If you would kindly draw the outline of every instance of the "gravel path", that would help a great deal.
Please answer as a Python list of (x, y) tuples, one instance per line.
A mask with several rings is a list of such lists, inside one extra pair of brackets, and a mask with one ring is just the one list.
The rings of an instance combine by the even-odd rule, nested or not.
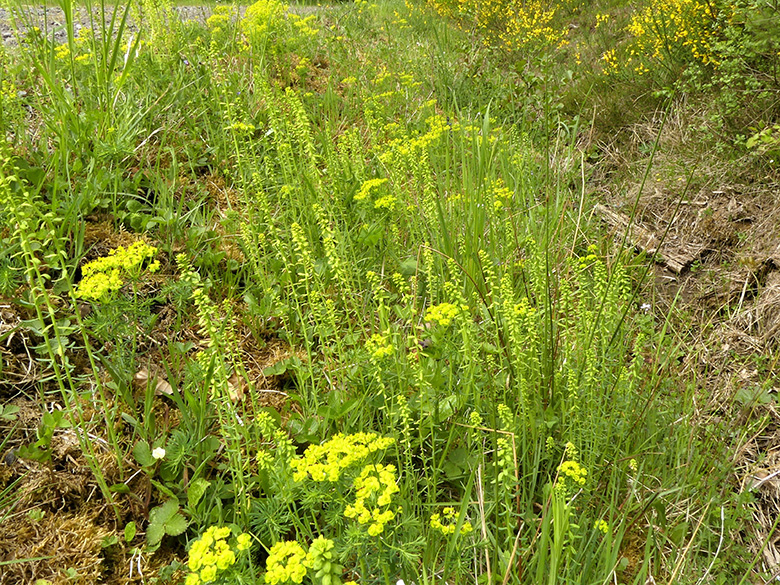
[[(57, 7), (38, 7), (30, 6), (25, 8), (26, 19), (19, 22), (20, 28), (24, 31), (23, 23), (32, 22), (42, 30), (48, 31), (54, 35), (55, 42), (60, 43), (65, 41), (66, 35), (64, 26), (65, 20), (62, 10)], [(182, 21), (194, 20), (204, 22), (212, 12), (212, 6), (178, 6), (174, 8)], [(0, 8), (0, 34), (3, 43), (9, 46), (16, 45), (16, 35), (9, 18), (8, 10)], [(78, 15), (77, 21), (74, 27), (77, 31), (82, 27), (87, 27), (91, 26), (89, 15), (85, 9), (77, 9)], [(305, 7), (298, 6), (290, 8), (299, 14), (308, 13), (318, 9), (316, 7)], [(94, 20), (99, 21), (100, 15), (99, 10), (93, 11)], [(137, 30), (133, 23), (128, 23), (128, 29), (132, 32)], [(105, 19), (109, 24), (111, 16), (110, 11)], [(246, 7), (244, 6), (239, 9), (242, 15)]]
[[(62, 10), (57, 7), (37, 7), (31, 6), (25, 8), (25, 18), (19, 20), (20, 31), (24, 32), (26, 23), (31, 22), (42, 30), (47, 30), (54, 35), (55, 41), (59, 43), (64, 42), (66, 37), (65, 28), (65, 18)], [(175, 8), (182, 20), (197, 20), (204, 22), (211, 12), (211, 7), (203, 6), (181, 6)], [(11, 46), (16, 44), (16, 35), (7, 9), (0, 9), (0, 35), (4, 44)], [(77, 9), (77, 21), (74, 26), (77, 32), (80, 28), (91, 26), (89, 14), (85, 9)], [(93, 20), (99, 21), (100, 15), (99, 10), (93, 10)], [(128, 27), (132, 32), (136, 27), (130, 22)], [(108, 24), (112, 14), (108, 13), (106, 19)]]

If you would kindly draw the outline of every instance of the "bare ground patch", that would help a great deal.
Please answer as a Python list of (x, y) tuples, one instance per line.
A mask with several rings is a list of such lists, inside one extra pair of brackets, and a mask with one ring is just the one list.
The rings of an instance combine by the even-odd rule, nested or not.
[[(772, 529), (780, 509), (780, 410), (777, 406), (780, 378), (777, 373), (780, 337), (780, 209), (780, 179), (774, 175), (755, 180), (747, 169), (695, 171), (695, 166), (668, 154), (658, 156), (643, 185), (640, 177), (620, 196), (612, 182), (601, 187), (601, 203), (594, 212), (611, 230), (617, 240), (626, 236), (627, 243), (654, 261), (647, 299), (660, 319), (674, 309), (682, 316), (673, 323), (684, 349), (680, 365), (681, 373), (698, 385), (700, 424), (707, 425), (711, 421), (731, 421), (727, 426), (753, 430), (733, 445), (736, 472), (730, 489), (753, 493), (753, 522), (742, 531), (754, 553), (760, 552), (763, 567), (769, 574), (780, 574), (780, 539)], [(626, 162), (613, 152), (615, 164)], [(639, 132), (644, 144), (651, 138)], [(679, 134), (680, 128), (666, 131)]]

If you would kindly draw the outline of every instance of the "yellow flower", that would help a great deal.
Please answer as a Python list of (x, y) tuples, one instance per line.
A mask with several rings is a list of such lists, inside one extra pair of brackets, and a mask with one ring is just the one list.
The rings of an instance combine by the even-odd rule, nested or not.
[(513, 192), (505, 186), (503, 182), (500, 179), (493, 182), (492, 187), (492, 193), (494, 200), (494, 208), (497, 210), (511, 201), (513, 194)]
[(241, 22), (241, 29), (248, 38), (251, 44), (257, 46), (261, 46), (267, 42), (272, 34), (281, 28), (285, 19), (285, 14), (287, 10), (287, 6), (283, 4), (278, 0), (259, 0), (247, 8), (245, 15)]
[(217, 567), (214, 565), (209, 565), (202, 568), (199, 575), (202, 582), (207, 583), (215, 580), (217, 575)]
[(228, 548), (226, 550), (222, 550), (217, 556), (216, 561), (216, 567), (221, 570), (225, 570), (236, 562), (235, 553)]
[(246, 533), (241, 533), (237, 538), (237, 543), (236, 548), (240, 551), (248, 550), (251, 545), (251, 536)]
[[(188, 576), (185, 584), (197, 585), (202, 582), (207, 583), (215, 580), (219, 574), (228, 570), (236, 561), (236, 556), (227, 540), (231, 534), (231, 529), (226, 527), (211, 526), (191, 545), (187, 565), (191, 572)], [(246, 550), (249, 546), (249, 534), (242, 534), (237, 538), (236, 550)]]
[(211, 16), (206, 21), (207, 26), (214, 34), (218, 34), (218, 30), (227, 28), (235, 15), (235, 12), (232, 6), (218, 5), (214, 9)]
[(587, 470), (576, 461), (569, 460), (563, 462), (558, 468), (559, 476), (570, 479), (572, 481), (576, 484), (581, 486), (586, 483)]
[(229, 126), (225, 129), (234, 131), (238, 133), (243, 133), (247, 134), (251, 133), (255, 131), (255, 126), (251, 124), (247, 124), (239, 121), (236, 121)]
[[(454, 534), (456, 529), (455, 514), (454, 508), (450, 507), (445, 507), (440, 514), (438, 513), (432, 514), (430, 518), (430, 526), (435, 530), (446, 536)], [(460, 536), (465, 535), (473, 531), (473, 527), (470, 522), (467, 521), (463, 523), (459, 532)], [(445, 522), (441, 522), (443, 518)]]
[(54, 51), (56, 59), (63, 60), (67, 58), (70, 54), (70, 50), (67, 44), (61, 44), (56, 47)]
[(290, 581), (301, 584), (306, 574), (306, 568), (304, 564), (306, 557), (305, 551), (297, 541), (284, 541), (278, 542), (271, 547), (266, 563), (266, 570), (265, 581), (267, 585), (275, 585), (279, 583), (286, 583)]
[(373, 334), (366, 344), (366, 348), (374, 359), (379, 360), (385, 357), (388, 357), (393, 354), (393, 346), (390, 340), (390, 333), (389, 331), (384, 334)]
[(358, 192), (354, 197), (354, 201), (360, 201), (364, 200), (374, 191), (389, 180), (386, 178), (376, 178), (374, 179), (370, 179), (364, 182)]
[(440, 2), (434, 0), (430, 1), (438, 12), (455, 20), (463, 30), (476, 28), (483, 36), (483, 43), (487, 46), (497, 46), (509, 50), (520, 50), (535, 43), (558, 44), (566, 37), (566, 29), (553, 27), (552, 22), (555, 16), (555, 10), (540, 0), (526, 0), (492, 1), (460, 0), (456, 2)]
[(425, 315), (425, 319), (428, 321), (434, 322), (444, 327), (449, 326), (454, 319), (463, 311), (469, 310), (466, 305), (460, 306), (445, 302), (438, 305), (434, 305), (428, 308)]
[[(713, 45), (718, 33), (716, 25), (718, 15), (712, 4), (695, 0), (652, 0), (646, 7), (634, 14), (626, 30), (633, 36), (633, 45), (630, 51), (634, 55), (641, 55), (650, 60), (662, 61), (666, 59), (673, 59), (678, 61), (695, 60), (705, 64), (717, 65), (717, 61), (714, 57)], [(644, 64), (634, 69), (641, 74), (648, 71)]]
[[(77, 297), (95, 300), (100, 300), (123, 286), (121, 275), (126, 274), (136, 278), (140, 273), (143, 262), (157, 254), (157, 249), (139, 240), (127, 248), (121, 246), (109, 252), (107, 256), (99, 258), (82, 266), (83, 279), (78, 285), (76, 293)], [(150, 264), (149, 271), (159, 270), (159, 262), (155, 261)]]
[(378, 198), (375, 202), (373, 206), (377, 209), (383, 208), (392, 210), (395, 206), (396, 200), (395, 196), (390, 195)]
[(353, 482), (353, 486), (356, 490), (356, 502), (347, 506), (344, 513), (345, 517), (356, 519), (359, 524), (369, 524), (367, 531), (370, 536), (377, 536), (383, 532), (385, 525), (395, 517), (396, 512), (390, 508), (392, 501), (392, 496), (400, 491), (396, 481), (396, 471), (394, 465), (366, 465), (358, 476)]
[(615, 73), (618, 69), (618, 62), (615, 49), (609, 49), (602, 54), (601, 60), (605, 62), (604, 72), (607, 74)]
[(343, 471), (352, 466), (362, 463), (370, 454), (388, 447), (395, 442), (394, 438), (379, 437), (373, 433), (358, 433), (350, 435), (337, 434), (321, 445), (312, 445), (307, 448), (302, 457), (293, 458), (290, 462), (294, 481), (302, 481), (308, 477), (315, 481), (338, 481)]

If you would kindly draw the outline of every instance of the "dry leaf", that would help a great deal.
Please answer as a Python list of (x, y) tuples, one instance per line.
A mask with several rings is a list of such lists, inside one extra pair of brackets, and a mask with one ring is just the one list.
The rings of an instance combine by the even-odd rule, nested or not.
[(169, 382), (160, 376), (154, 376), (153, 378), (145, 367), (138, 370), (134, 376), (133, 381), (134, 386), (140, 389), (146, 389), (151, 378), (154, 382), (156, 395), (173, 395), (173, 388)]
[(173, 388), (170, 383), (161, 377), (156, 377), (156, 387), (155, 391), (157, 395), (171, 395), (174, 393)]
[(149, 372), (145, 367), (138, 370), (134, 376), (133, 383), (136, 387), (141, 388), (145, 388), (148, 382), (149, 378)]

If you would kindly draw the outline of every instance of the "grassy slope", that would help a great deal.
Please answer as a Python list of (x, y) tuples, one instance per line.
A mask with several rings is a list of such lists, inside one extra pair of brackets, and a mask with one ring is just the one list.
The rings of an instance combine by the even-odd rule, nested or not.
[[(346, 580), (385, 582), (487, 576), (514, 582), (583, 582), (664, 580), (729, 582), (746, 573), (749, 556), (741, 544), (748, 495), (738, 496), (730, 450), (759, 429), (753, 410), (736, 426), (710, 406), (702, 413), (699, 372), (685, 352), (691, 343), (662, 290), (649, 312), (640, 308), (651, 294), (647, 266), (603, 234), (589, 212), (594, 188), (611, 193), (610, 203), (628, 201), (648, 164), (657, 190), (678, 179), (673, 157), (708, 158), (702, 141), (674, 140), (669, 132), (691, 116), (708, 117), (679, 98), (662, 129), (653, 109), (665, 102), (651, 88), (587, 75), (587, 69), (613, 38), (594, 26), (596, 6), (561, 12), (575, 24), (568, 48), (545, 59), (505, 58), (420, 6), (352, 4), (317, 12), (312, 29), (282, 21), (269, 37), (255, 29), (249, 52), (238, 45), (228, 18), (208, 30), (186, 25), (170, 30), (152, 19), (136, 61), (124, 61), (125, 47), (105, 46), (127, 74), (115, 78), (92, 59), (58, 59), (42, 45), (4, 58), (6, 79), (26, 94), (4, 92), (3, 122), (8, 132), (4, 196), (7, 252), (3, 257), (5, 399), (20, 409), (4, 446), (38, 445), (19, 454), (53, 479), (45, 490), (27, 477), (8, 511), (16, 537), (77, 520), (89, 545), (56, 562), (27, 561), (10, 567), (47, 579), (71, 567), (92, 583), (101, 571), (117, 580), (137, 547), (147, 546), (154, 568), (186, 559), (185, 546), (211, 525), (229, 523), (256, 536), (250, 560), (242, 555), (235, 577), (253, 583), (275, 541), (296, 538), (306, 546), (321, 532), (334, 540)], [(352, 470), (326, 489), (315, 482), (293, 483), (286, 467), (291, 454), (341, 433), (372, 431), (396, 439), (383, 458), (396, 466), (399, 512), (380, 538), (342, 515), (355, 498)], [(107, 304), (69, 296), (86, 263), (142, 237), (159, 248), (160, 273), (139, 275)], [(456, 536), (430, 525), (446, 504), (455, 507)], [(42, 403), (63, 406), (73, 430), (49, 416), (36, 433)], [(68, 489), (69, 456), (88, 469), (77, 489)], [(2, 468), (9, 496), (22, 473), (19, 464)], [(72, 47), (73, 57), (96, 53), (87, 40)], [(19, 276), (24, 269), (40, 286), (34, 294)], [(167, 450), (160, 462), (150, 456), (156, 446)], [(601, 10), (627, 18), (618, 4)], [(37, 548), (16, 551), (17, 556), (37, 557)], [(476, 529), (457, 537), (466, 521)], [(642, 214), (655, 209), (640, 197)], [(190, 525), (178, 536), (180, 517)]]

